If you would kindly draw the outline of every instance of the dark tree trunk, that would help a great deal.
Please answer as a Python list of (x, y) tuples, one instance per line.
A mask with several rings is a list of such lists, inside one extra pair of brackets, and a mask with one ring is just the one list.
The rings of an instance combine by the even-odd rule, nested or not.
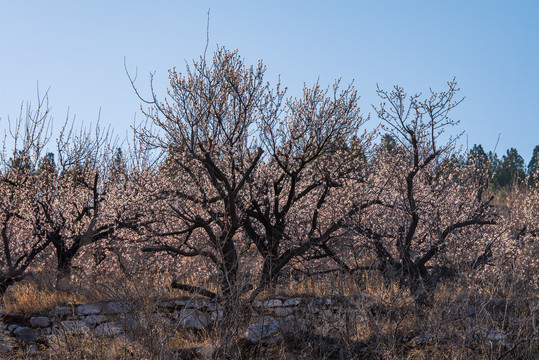
[(222, 248), (223, 254), (223, 269), (222, 288), (223, 296), (226, 298), (234, 295), (236, 287), (237, 277), (239, 265), (238, 262), (238, 257), (235, 245), (233, 239), (228, 236), (224, 243)]
[(57, 257), (58, 262), (57, 265), (57, 275), (56, 286), (57, 290), (65, 291), (70, 290), (71, 284), (72, 259), (74, 258), (65, 252), (58, 252)]
[(0, 275), (0, 296), (4, 294), (9, 286), (10, 286), (20, 281), (24, 278), (24, 273), (18, 271), (14, 272), (10, 272), (3, 274)]

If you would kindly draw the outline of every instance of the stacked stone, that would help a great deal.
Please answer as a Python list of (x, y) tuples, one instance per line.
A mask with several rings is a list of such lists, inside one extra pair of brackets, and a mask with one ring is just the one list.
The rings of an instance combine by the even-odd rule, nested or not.
[[(3, 319), (5, 314), (0, 314), (3, 336), (0, 340), (0, 346), (9, 349), (16, 345), (15, 339), (27, 344), (32, 344), (39, 341), (53, 347), (62, 336), (118, 336), (123, 334), (130, 321), (136, 322), (136, 316), (128, 304), (123, 302), (113, 301), (82, 304), (77, 306), (60, 306), (47, 313), (36, 314), (27, 320), (10, 317)], [(347, 298), (332, 298), (275, 297), (260, 301), (254, 301), (253, 312), (245, 336), (251, 342), (266, 341), (274, 341), (282, 334), (311, 326), (315, 325), (320, 329), (329, 324), (341, 327), (350, 317), (350, 312), (355, 310)], [(197, 331), (207, 329), (218, 320), (223, 318), (223, 308), (217, 302), (195, 299), (174, 299), (159, 303), (154, 313), (154, 318), (166, 320), (176, 328)], [(328, 333), (332, 329), (326, 329)]]
[[(65, 306), (59, 306), (50, 312), (33, 316), (29, 320), (18, 323), (5, 323), (3, 318), (2, 325), (4, 338), (11, 337), (19, 340), (27, 344), (36, 343), (39, 339), (50, 346), (57, 341), (59, 336), (74, 336), (92, 334), (98, 336), (114, 336), (122, 333), (122, 328), (120, 318), (130, 311), (126, 303), (116, 302), (107, 302), (105, 303), (89, 303), (80, 305), (75, 307)], [(11, 341), (10, 346), (3, 346), (8, 350), (16, 345)]]

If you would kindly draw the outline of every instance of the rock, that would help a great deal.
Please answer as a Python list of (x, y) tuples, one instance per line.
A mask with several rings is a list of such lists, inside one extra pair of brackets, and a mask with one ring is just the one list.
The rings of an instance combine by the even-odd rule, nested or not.
[(264, 300), (263, 306), (266, 308), (271, 308), (278, 307), (282, 306), (282, 301), (278, 299), (270, 299), (265, 301)]
[(122, 328), (116, 324), (110, 322), (108, 323), (104, 323), (100, 325), (99, 325), (94, 329), (94, 333), (99, 336), (104, 336), (117, 335), (121, 333), (122, 333)]
[(292, 314), (294, 312), (294, 308), (290, 307), (277, 307), (279, 308), (275, 308), (274, 312), (275, 316), (281, 317), (285, 317)]
[(222, 319), (224, 316), (224, 314), (222, 310), (217, 310), (219, 311), (215, 311), (211, 312), (209, 320), (212, 322)]
[(84, 319), (87, 324), (91, 326), (94, 326), (107, 321), (107, 317), (103, 315), (89, 315)]
[(9, 332), (13, 333), (19, 326), (20, 325), (14, 324), (10, 324), (7, 328)]
[(324, 304), (327, 305), (332, 305), (334, 304), (334, 300), (333, 300), (330, 298), (325, 298), (324, 300)]
[(98, 303), (90, 303), (86, 304), (80, 305), (76, 308), (76, 313), (79, 315), (93, 315), (100, 314), (102, 309), (102, 304)]
[(283, 307), (296, 306), (300, 305), (302, 303), (302, 299), (300, 298), (292, 298), (285, 300), (283, 304), (282, 305)]
[(190, 300), (192, 301), (188, 301), (185, 306), (186, 309), (199, 309), (206, 307), (206, 304), (208, 304), (204, 301), (200, 301)]
[(300, 326), (296, 319), (293, 315), (289, 315), (284, 319), (280, 320), (279, 323), (280, 328), (283, 332), (294, 333), (299, 331), (300, 330)]
[(178, 299), (177, 300), (173, 300), (161, 302), (158, 306), (165, 309), (180, 309), (185, 308), (188, 303), (188, 300)]
[(206, 309), (211, 312), (212, 311), (216, 311), (217, 309), (221, 309), (222, 307), (219, 303), (213, 302), (208, 302), (206, 305)]
[(35, 317), (31, 317), (30, 319), (30, 323), (32, 327), (37, 328), (45, 328), (50, 326), (51, 324), (51, 319), (48, 317), (42, 316), (39, 316)]
[(127, 303), (115, 301), (113, 302), (109, 302), (105, 304), (104, 305), (101, 313), (106, 315), (109, 314), (109, 315), (120, 314), (128, 313), (130, 311), (130, 307)]
[(505, 332), (501, 330), (480, 328), (478, 329), (475, 328), (470, 330), (469, 334), (469, 338), (473, 340), (479, 340), (477, 339), (492, 341), (506, 342), (507, 336)]
[(270, 343), (279, 341), (278, 332), (280, 328), (280, 322), (273, 318), (263, 318), (257, 322), (250, 325), (247, 330), (245, 335), (248, 341), (252, 343), (257, 343), (261, 341), (267, 341), (271, 339)]
[(208, 324), (208, 319), (207, 315), (200, 311), (195, 309), (184, 309), (180, 311), (178, 316), (179, 318), (179, 325), (185, 328), (191, 329), (195, 329), (199, 330), (205, 328)]
[(62, 319), (67, 317), (71, 315), (72, 311), (70, 307), (66, 306), (60, 306), (56, 308), (53, 314), (54, 317), (57, 318)]
[(73, 321), (65, 321), (61, 322), (59, 327), (58, 329), (58, 333), (62, 334), (63, 333), (71, 335), (82, 335), (87, 334), (90, 330), (89, 326), (84, 321), (80, 320), (75, 320)]
[(15, 329), (13, 333), (15, 337), (27, 343), (32, 343), (36, 342), (41, 334), (40, 331), (29, 327), (20, 326)]
[(38, 350), (38, 347), (35, 345), (31, 345), (27, 347), (26, 352), (27, 355), (31, 355), (35, 354)]
[(0, 318), (4, 318), (6, 316), (6, 312), (2, 310), (0, 310)]

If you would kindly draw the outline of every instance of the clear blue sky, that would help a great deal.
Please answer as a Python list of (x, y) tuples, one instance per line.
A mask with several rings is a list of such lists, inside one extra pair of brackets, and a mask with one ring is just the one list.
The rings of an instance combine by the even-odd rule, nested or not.
[[(6, 130), (8, 116), (15, 118), (22, 101), (35, 100), (37, 82), (42, 92), (50, 87), (50, 101), (57, 124), (64, 120), (68, 107), (80, 122), (95, 123), (101, 107), (101, 124), (111, 124), (119, 136), (125, 136), (135, 115), (140, 121), (139, 103), (124, 72), (124, 56), (130, 70), (138, 69), (138, 85), (143, 93), (148, 93), (148, 73), (155, 70), (157, 92), (165, 90), (168, 69), (175, 65), (181, 71), (185, 64), (203, 53), (206, 36), (206, 11), (211, 8), (209, 51), (215, 50), (217, 45), (239, 50), (249, 64), (263, 59), (268, 68), (267, 79), (272, 82), (280, 75), (283, 84), (289, 88), (289, 94), (297, 95), (304, 82), (311, 84), (318, 79), (324, 84), (331, 84), (336, 77), (342, 77), (345, 83), (354, 79), (361, 96), (362, 111), (366, 114), (373, 111), (370, 104), (378, 102), (375, 92), (377, 82), (383, 89), (398, 84), (413, 92), (444, 88), (446, 82), (455, 76), (466, 100), (453, 115), (462, 123), (454, 132), (466, 131), (468, 144), (481, 143), (487, 151), (493, 149), (501, 133), (497, 151), (500, 155), (509, 147), (515, 147), (528, 163), (534, 146), (539, 143), (539, 1), (412, 1), (232, 1), (14, 1), (0, 0), (0, 130)], [(370, 126), (378, 122), (374, 117)]]

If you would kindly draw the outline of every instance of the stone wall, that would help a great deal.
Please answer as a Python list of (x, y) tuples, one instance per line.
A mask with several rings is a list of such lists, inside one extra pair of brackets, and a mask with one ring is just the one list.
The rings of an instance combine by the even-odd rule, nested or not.
[[(189, 299), (173, 299), (159, 302), (144, 313), (128, 302), (115, 301), (90, 303), (70, 306), (60, 306), (46, 312), (33, 314), (29, 316), (14, 316), (0, 312), (0, 353), (20, 347), (31, 349), (37, 343), (50, 348), (59, 347), (67, 337), (88, 336), (125, 338), (126, 341), (136, 341), (132, 335), (145, 326), (141, 321), (141, 314), (145, 314), (168, 331), (211, 331), (218, 320), (223, 318), (223, 310), (218, 303), (197, 298)], [(371, 302), (364, 298), (352, 300), (348, 298), (335, 296), (314, 298), (313, 297), (272, 297), (254, 302), (251, 309), (247, 308), (246, 322), (244, 328), (244, 339), (251, 343), (265, 342), (270, 343), (277, 342), (288, 333), (308, 333), (324, 337), (356, 332), (359, 327), (365, 326), (377, 316), (387, 312), (382, 305)], [(505, 332), (501, 329), (476, 327), (474, 318), (487, 311), (489, 318), (504, 317), (508, 311), (517, 311), (521, 306), (537, 309), (537, 302), (533, 301), (516, 302), (493, 298), (485, 299), (467, 294), (459, 294), (454, 303), (447, 306), (445, 313), (447, 321), (470, 318), (469, 327), (460, 335), (471, 340), (479, 338), (501, 343), (505, 346), (509, 346)], [(421, 333), (410, 341), (410, 345), (419, 345), (443, 339), (448, 334), (428, 333)], [(245, 312), (238, 310), (238, 316), (245, 316)]]
[[(65, 336), (127, 336), (137, 321), (137, 314), (130, 304), (118, 301), (89, 303), (70, 306), (60, 306), (50, 311), (25, 317), (8, 315), (0, 312), (0, 325), (3, 331), (0, 341), (0, 351), (7, 351), (19, 346), (32, 346), (37, 342), (49, 347), (56, 347)], [(333, 327), (341, 329), (345, 326), (353, 326), (359, 321), (364, 320), (365, 314), (357, 309), (348, 298), (336, 297), (308, 298), (304, 297), (273, 297), (265, 300), (254, 302), (250, 321), (246, 325), (245, 338), (251, 342), (265, 341), (270, 342), (276, 341), (286, 332), (315, 327), (319, 333), (330, 333)], [(153, 318), (169, 322), (175, 329), (197, 331), (209, 330), (215, 322), (223, 317), (223, 310), (216, 302), (199, 299), (175, 299), (159, 302), (152, 312)]]

